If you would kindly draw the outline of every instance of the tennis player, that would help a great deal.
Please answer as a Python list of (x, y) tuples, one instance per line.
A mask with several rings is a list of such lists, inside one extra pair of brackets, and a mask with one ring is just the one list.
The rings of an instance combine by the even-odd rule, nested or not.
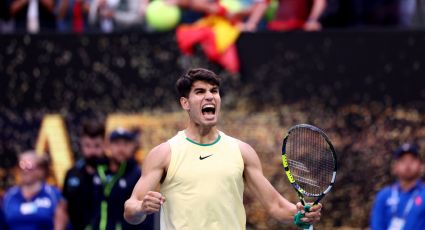
[[(215, 229), (219, 230), (228, 229), (246, 229), (246, 215), (243, 202), (244, 183), (261, 202), (272, 217), (282, 221), (292, 221), (295, 214), (304, 209), (300, 202), (295, 205), (280, 195), (263, 175), (260, 161), (255, 151), (251, 146), (220, 131), (216, 127), (219, 117), (221, 102), (220, 91), (220, 79), (214, 72), (204, 69), (198, 68), (190, 70), (176, 81), (176, 85), (180, 98), (181, 107), (186, 111), (189, 117), (189, 123), (186, 129), (177, 133), (174, 137), (152, 149), (145, 159), (143, 165), (143, 173), (135, 186), (132, 194), (125, 204), (124, 218), (130, 223), (137, 224), (143, 221), (147, 214), (161, 211), (161, 229)], [(319, 221), (321, 213), (321, 203), (311, 208), (301, 220), (307, 223), (314, 223)], [(160, 183), (160, 192), (155, 191)]]

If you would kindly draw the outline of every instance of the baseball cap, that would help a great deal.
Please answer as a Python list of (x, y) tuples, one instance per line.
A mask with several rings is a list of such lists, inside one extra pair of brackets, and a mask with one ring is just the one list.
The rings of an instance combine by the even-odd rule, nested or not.
[(396, 159), (400, 158), (403, 154), (409, 153), (416, 157), (419, 157), (418, 147), (414, 144), (410, 143), (405, 143), (401, 145), (394, 151), (393, 156), (393, 158)]
[(136, 133), (128, 130), (121, 127), (118, 128), (112, 131), (109, 137), (110, 142), (111, 141), (114, 141), (120, 139), (129, 140), (127, 141), (132, 141), (135, 139), (136, 135)]

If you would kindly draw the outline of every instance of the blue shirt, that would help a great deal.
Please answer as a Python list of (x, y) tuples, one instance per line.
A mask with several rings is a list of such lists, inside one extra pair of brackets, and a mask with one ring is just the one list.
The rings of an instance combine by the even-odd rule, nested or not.
[(60, 191), (56, 188), (47, 184), (43, 184), (41, 190), (33, 197), (29, 200), (25, 199), (22, 194), (21, 188), (17, 186), (13, 187), (7, 191), (4, 199), (4, 203), (5, 217), (6, 222), (10, 230), (48, 230), (53, 229), (54, 217), (55, 210), (58, 203), (61, 199)]
[[(425, 186), (419, 180), (414, 187), (408, 191), (402, 191), (398, 183), (385, 187), (378, 193), (373, 206), (370, 221), (371, 230), (387, 230), (390, 225), (392, 218), (395, 217), (401, 218), (405, 220), (404, 230), (411, 229), (425, 229)], [(410, 199), (413, 203), (410, 210), (406, 207)]]
[(3, 200), (4, 199), (0, 198), (0, 230), (7, 229), (7, 226), (5, 220), (3, 206)]

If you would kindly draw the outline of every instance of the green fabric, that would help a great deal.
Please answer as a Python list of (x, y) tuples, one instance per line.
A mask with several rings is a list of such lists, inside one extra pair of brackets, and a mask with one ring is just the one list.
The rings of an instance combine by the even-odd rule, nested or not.
[(187, 140), (192, 143), (200, 146), (210, 146), (215, 144), (222, 138), (220, 137), (222, 136), (218, 135), (217, 139), (213, 142), (209, 144), (202, 144), (195, 142), (196, 141), (189, 139), (191, 138), (186, 137), (186, 141)]
[[(308, 229), (310, 226), (310, 224), (300, 221), (302, 220), (300, 219), (304, 217), (304, 214), (299, 211), (294, 217), (294, 224), (301, 228), (306, 229)], [(304, 211), (307, 212), (309, 212), (310, 207), (309, 205), (305, 205), (304, 207)]]
[(100, 222), (99, 227), (100, 230), (104, 230), (106, 229), (107, 221), (107, 213), (108, 205), (106, 201), (102, 201), (101, 206), (101, 218)]

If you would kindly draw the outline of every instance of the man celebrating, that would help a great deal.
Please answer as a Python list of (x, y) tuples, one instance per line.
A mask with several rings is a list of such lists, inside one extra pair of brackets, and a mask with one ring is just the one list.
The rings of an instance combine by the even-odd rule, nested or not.
[[(144, 171), (136, 185), (131, 196), (125, 203), (124, 217), (129, 223), (137, 224), (143, 221), (147, 214), (161, 211), (161, 229), (245, 229), (246, 217), (243, 201), (244, 182), (265, 207), (269, 214), (275, 218), (284, 221), (291, 221), (298, 210), (302, 211), (303, 207), (299, 202), (296, 206), (280, 195), (263, 175), (261, 164), (256, 152), (251, 146), (220, 131), (216, 127), (219, 118), (221, 99), (219, 90), (220, 80), (218, 76), (209, 70), (199, 68), (190, 70), (176, 81), (176, 85), (180, 98), (180, 104), (189, 116), (189, 124), (185, 130), (178, 132), (176, 136), (154, 148), (145, 159), (143, 166)], [(320, 219), (321, 203), (311, 208), (301, 220), (307, 223), (315, 223)], [(161, 182), (160, 192), (154, 191)]]
[(425, 229), (425, 188), (423, 184), (420, 180), (422, 169), (422, 162), (416, 146), (408, 143), (401, 145), (394, 153), (393, 158), (392, 173), (397, 177), (397, 182), (382, 189), (377, 196), (372, 210), (371, 225), (371, 230), (396, 230), (419, 229)]

